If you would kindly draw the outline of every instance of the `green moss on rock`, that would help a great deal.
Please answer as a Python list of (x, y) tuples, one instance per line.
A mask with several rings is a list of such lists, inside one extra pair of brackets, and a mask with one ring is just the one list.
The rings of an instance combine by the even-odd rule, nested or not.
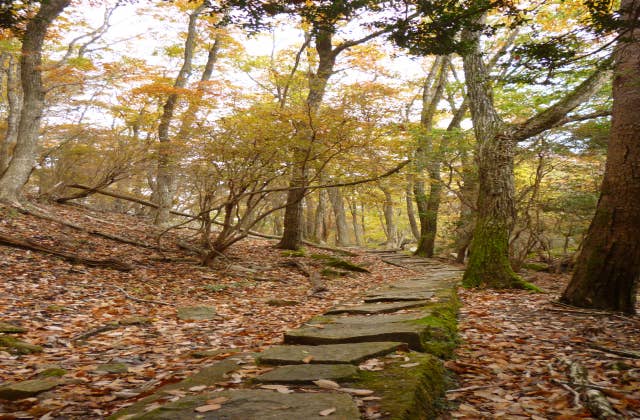
[(6, 335), (0, 335), (0, 348), (6, 349), (9, 353), (14, 354), (24, 355), (28, 354), (39, 353), (43, 350), (41, 346), (35, 345), (18, 340), (13, 337)]
[(333, 256), (322, 254), (312, 254), (311, 258), (324, 261), (327, 266), (340, 269), (357, 272), (362, 272), (369, 273), (370, 271), (363, 267), (340, 258)]
[(303, 257), (307, 254), (306, 253), (304, 249), (300, 249), (296, 250), (285, 250), (280, 253), (284, 257)]
[(441, 361), (432, 355), (411, 352), (408, 356), (410, 361), (394, 359), (384, 359), (387, 363), (382, 371), (365, 371), (361, 373), (360, 380), (350, 385), (356, 388), (368, 389), (375, 391), (375, 395), (382, 398), (379, 402), (381, 411), (387, 418), (401, 420), (423, 420), (436, 418), (443, 405), (442, 398), (448, 385), (448, 377)]

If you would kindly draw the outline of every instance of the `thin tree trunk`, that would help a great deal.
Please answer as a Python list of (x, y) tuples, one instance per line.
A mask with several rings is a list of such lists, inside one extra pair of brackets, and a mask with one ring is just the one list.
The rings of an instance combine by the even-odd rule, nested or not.
[(19, 120), (22, 108), (23, 98), (19, 75), (20, 73), (19, 61), (13, 54), (9, 54), (8, 58), (7, 77), (6, 84), (8, 108), (7, 127), (6, 135), (0, 146), (0, 177), (7, 169), (12, 157), (14, 148), (17, 142), (18, 136), (18, 132)]
[(11, 161), (0, 179), (0, 200), (17, 204), (22, 188), (27, 182), (37, 157), (38, 149), (38, 140), (44, 105), (45, 93), (42, 81), (42, 50), (46, 34), (52, 22), (69, 4), (71, 0), (52, 0), (42, 3), (38, 12), (28, 23), (22, 41), (20, 68), (21, 85), (23, 94), (23, 106), (20, 113), (16, 143)]
[[(158, 138), (159, 142), (157, 168), (155, 186), (155, 200), (158, 205), (153, 224), (164, 225), (168, 223), (175, 193), (175, 168), (177, 158), (175, 148), (171, 141), (169, 132), (179, 97), (178, 93), (171, 93), (163, 105), (163, 111), (158, 128)], [(192, 69), (192, 61), (196, 43), (196, 27), (197, 19), (204, 8), (203, 4), (192, 12), (189, 17), (188, 29), (182, 66), (174, 82), (174, 88), (180, 89), (185, 87)]]
[(416, 241), (420, 239), (420, 231), (417, 222), (414, 208), (413, 204), (414, 200), (414, 192), (413, 194), (414, 182), (412, 174), (407, 174), (407, 187), (405, 193), (407, 211), (407, 215), (409, 220), (411, 231), (413, 236)]
[(324, 233), (325, 227), (324, 218), (325, 220), (326, 202), (326, 191), (322, 189), (318, 191), (318, 202), (315, 210), (314, 217), (314, 229), (313, 236), (315, 242), (323, 242)]
[[(561, 299), (566, 302), (577, 306), (635, 313), (637, 284), (640, 277), (640, 174), (637, 167), (640, 160), (640, 97), (640, 30), (635, 27), (621, 38), (616, 48), (614, 66), (612, 123), (604, 178), (595, 216), (591, 224), (576, 265), (576, 270)], [(621, 6), (624, 18), (636, 22), (640, 10), (640, 4), (633, 0), (623, 0)]]
[(337, 246), (347, 246), (352, 243), (350, 238), (344, 205), (344, 200), (340, 190), (337, 186), (336, 188), (327, 188), (328, 195), (334, 212), (336, 225), (336, 230), (337, 234), (336, 243)]
[[(426, 257), (432, 257), (434, 253), (438, 211), (440, 202), (439, 198), (442, 188), (440, 176), (440, 164), (434, 154), (433, 135), (432, 131), (434, 118), (438, 104), (442, 98), (450, 60), (448, 56), (441, 56), (437, 58), (423, 89), (423, 94), (421, 120), (422, 132), (419, 140), (418, 149), (416, 153), (417, 167), (420, 178), (416, 179), (414, 187), (414, 192), (420, 223), (420, 234), (414, 255)], [(430, 191), (428, 196), (426, 193), (425, 183), (421, 176), (424, 169), (426, 169), (430, 180)]]
[(395, 221), (393, 197), (389, 188), (382, 186), (379, 187), (383, 192), (385, 196), (385, 201), (383, 207), (384, 220), (386, 228), (385, 232), (387, 237), (386, 247), (395, 248), (398, 246), (398, 234), (397, 227)]

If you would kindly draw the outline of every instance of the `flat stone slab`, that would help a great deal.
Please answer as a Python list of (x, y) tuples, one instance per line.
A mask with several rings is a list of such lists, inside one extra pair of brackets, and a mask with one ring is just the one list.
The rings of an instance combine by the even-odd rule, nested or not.
[(458, 282), (461, 276), (457, 275), (448, 275), (447, 277), (437, 278), (428, 280), (416, 279), (401, 280), (390, 285), (390, 289), (411, 289), (414, 291), (435, 291), (454, 287)]
[(356, 376), (358, 371), (356, 367), (348, 364), (298, 364), (296, 365), (289, 365), (278, 367), (273, 370), (258, 376), (254, 379), (256, 382), (263, 383), (294, 384), (306, 384), (321, 379), (325, 379), (337, 381), (342, 381), (352, 379)]
[(336, 314), (378, 314), (395, 312), (399, 310), (424, 306), (430, 302), (423, 300), (421, 301), (400, 302), (386, 303), (366, 303), (361, 305), (336, 307), (326, 312), (327, 315)]
[[(298, 393), (284, 394), (273, 391), (244, 389), (246, 390), (233, 390), (187, 397), (153, 410), (147, 413), (129, 418), (138, 419), (182, 420), (187, 419), (224, 420), (279, 420), (314, 419), (353, 420), (360, 419), (360, 414), (358, 408), (351, 398), (346, 393)], [(229, 398), (222, 403), (220, 409), (201, 413), (196, 412), (195, 408), (206, 405), (208, 401), (217, 398)], [(320, 412), (334, 407), (336, 411), (328, 416), (321, 416)]]
[(95, 372), (116, 374), (128, 372), (128, 366), (123, 363), (106, 363), (98, 366), (95, 370)]
[(288, 344), (317, 345), (330, 344), (373, 342), (389, 341), (406, 343), (411, 349), (419, 351), (424, 350), (423, 337), (428, 330), (427, 326), (403, 322), (375, 324), (325, 324), (324, 328), (304, 327), (284, 333), (284, 342)]
[(215, 307), (211, 306), (191, 306), (187, 307), (181, 307), (177, 309), (177, 315), (179, 319), (190, 321), (197, 320), (208, 320), (216, 318), (216, 311)]
[(357, 316), (337, 316), (329, 318), (329, 324), (347, 324), (352, 325), (357, 324), (368, 325), (386, 323), (393, 323), (411, 321), (416, 321), (431, 315), (433, 311), (425, 310), (420, 310), (407, 313)]
[(315, 364), (357, 364), (367, 359), (390, 353), (405, 345), (404, 343), (394, 342), (373, 342), (371, 343), (362, 343), (308, 346), (273, 346), (262, 352), (259, 356), (260, 363), (276, 365), (288, 365), (308, 363)]
[(17, 400), (34, 396), (51, 389), (61, 384), (61, 380), (57, 378), (46, 378), (44, 379), (40, 379), (30, 380), (13, 383), (0, 387), (0, 399), (11, 400)]
[(401, 291), (397, 290), (386, 290), (368, 294), (365, 296), (364, 301), (368, 303), (380, 302), (417, 301), (430, 299), (434, 296), (434, 292), (430, 291), (413, 291), (409, 293), (405, 291)]

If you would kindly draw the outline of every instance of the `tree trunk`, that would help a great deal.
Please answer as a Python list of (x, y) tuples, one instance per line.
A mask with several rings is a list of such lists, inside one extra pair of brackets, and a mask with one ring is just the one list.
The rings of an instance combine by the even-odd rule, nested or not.
[[(442, 99), (450, 60), (448, 56), (438, 56), (423, 87), (421, 122), (422, 133), (419, 138), (416, 154), (417, 168), (419, 177), (415, 181), (414, 192), (420, 223), (420, 234), (414, 256), (432, 257), (434, 253), (435, 240), (437, 228), (437, 219), (440, 202), (439, 198), (441, 190), (440, 169), (440, 163), (434, 153), (433, 136), (433, 121), (437, 108), (438, 103)], [(428, 196), (426, 193), (425, 183), (421, 175), (426, 168), (430, 181), (430, 191)]]
[(362, 227), (359, 223), (358, 212), (357, 199), (353, 199), (348, 201), (349, 207), (352, 218), (352, 222), (355, 240), (356, 245), (361, 246), (364, 244), (364, 233)]
[(313, 235), (314, 241), (319, 243), (323, 242), (325, 227), (326, 196), (326, 191), (322, 189), (318, 191), (318, 202), (314, 214), (314, 226)]
[(509, 260), (509, 236), (515, 220), (514, 185), (514, 158), (517, 142), (526, 140), (561, 123), (569, 112), (586, 100), (603, 86), (608, 74), (601, 66), (592, 75), (559, 101), (519, 125), (508, 125), (503, 122), (495, 109), (490, 77), (482, 59), (479, 47), (479, 34), (467, 31), (464, 35), (474, 46), (473, 51), (463, 56), (465, 79), (476, 140), (476, 156), (479, 174), (479, 190), (477, 206), (477, 214), (468, 264), (463, 279), (463, 284), (468, 287), (488, 286), (495, 288), (521, 288), (529, 286), (514, 273)]
[[(302, 199), (305, 195), (308, 182), (308, 160), (313, 144), (314, 135), (307, 122), (301, 124), (306, 127), (301, 130), (305, 138), (301, 140), (309, 146), (295, 148), (293, 174), (290, 184), (285, 210), (283, 240), (278, 244), (278, 248), (294, 250), (299, 248), (302, 238), (300, 230), (302, 220), (294, 220), (302, 218)], [(323, 100), (329, 79), (333, 73), (336, 58), (338, 53), (332, 48), (332, 33), (327, 30), (319, 30), (315, 40), (315, 45), (318, 56), (318, 64), (317, 71), (309, 76), (309, 90), (306, 102), (311, 119), (315, 116)]]
[(20, 68), (21, 85), (23, 94), (23, 104), (18, 125), (16, 144), (11, 161), (0, 179), (0, 201), (17, 203), (22, 189), (27, 182), (37, 157), (39, 132), (44, 106), (45, 93), (42, 82), (42, 48), (47, 31), (52, 22), (69, 4), (71, 0), (52, 0), (42, 3), (38, 12), (28, 23), (22, 41)]
[(385, 231), (387, 238), (386, 246), (392, 248), (396, 248), (398, 245), (398, 234), (397, 227), (395, 223), (394, 207), (393, 198), (390, 190), (386, 187), (380, 186), (380, 188), (383, 192), (385, 196), (385, 200), (383, 208), (384, 220), (386, 228)]
[(409, 174), (407, 177), (407, 187), (405, 193), (407, 211), (407, 215), (409, 220), (411, 231), (413, 236), (416, 241), (420, 239), (420, 232), (415, 215), (415, 212), (413, 204), (414, 200), (414, 191), (413, 193), (414, 183), (413, 176)]
[(336, 225), (336, 230), (337, 234), (336, 243), (337, 246), (349, 246), (351, 243), (344, 205), (343, 197), (339, 188), (327, 188), (328, 195), (334, 212)]
[[(640, 32), (637, 28), (630, 31), (620, 39), (615, 51), (612, 124), (609, 141), (606, 166), (601, 193), (594, 218), (591, 224), (570, 283), (560, 300), (577, 306), (635, 313), (636, 290), (640, 272), (640, 175), (639, 167), (640, 157), (640, 57)], [(636, 21), (640, 9), (640, 4), (632, 0), (623, 0), (621, 6), (625, 19)]]
[[(171, 144), (169, 129), (171, 125), (179, 97), (178, 93), (171, 93), (163, 106), (163, 111), (158, 128), (158, 138), (159, 142), (157, 168), (155, 187), (155, 200), (158, 205), (153, 224), (162, 226), (168, 223), (175, 193), (175, 183), (176, 159), (175, 146)], [(205, 7), (201, 5), (192, 12), (189, 17), (188, 29), (182, 66), (177, 75), (173, 87), (179, 89), (185, 87), (192, 69), (192, 61), (196, 43), (196, 24), (199, 15)]]
[(20, 71), (19, 62), (16, 56), (9, 54), (8, 58), (7, 77), (6, 84), (8, 108), (7, 129), (5, 137), (0, 147), (0, 177), (7, 169), (12, 157), (13, 151), (18, 139), (18, 132), (19, 120), (22, 108), (22, 104), (23, 98), (19, 75)]

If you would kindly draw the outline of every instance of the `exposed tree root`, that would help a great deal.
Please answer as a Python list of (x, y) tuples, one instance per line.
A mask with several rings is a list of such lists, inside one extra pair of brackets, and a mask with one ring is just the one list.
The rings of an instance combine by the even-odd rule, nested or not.
[(587, 370), (583, 365), (578, 362), (564, 359), (564, 363), (568, 365), (569, 371), (569, 375), (571, 382), (581, 393), (586, 406), (594, 416), (600, 419), (618, 419), (622, 418), (612, 407), (603, 392), (590, 386)]
[(56, 249), (43, 245), (34, 243), (27, 239), (13, 237), (0, 232), (0, 244), (23, 249), (35, 251), (57, 256), (76, 264), (81, 264), (87, 266), (112, 269), (125, 272), (130, 271), (134, 268), (131, 265), (117, 260), (109, 259), (100, 260), (83, 257), (73, 253)]

